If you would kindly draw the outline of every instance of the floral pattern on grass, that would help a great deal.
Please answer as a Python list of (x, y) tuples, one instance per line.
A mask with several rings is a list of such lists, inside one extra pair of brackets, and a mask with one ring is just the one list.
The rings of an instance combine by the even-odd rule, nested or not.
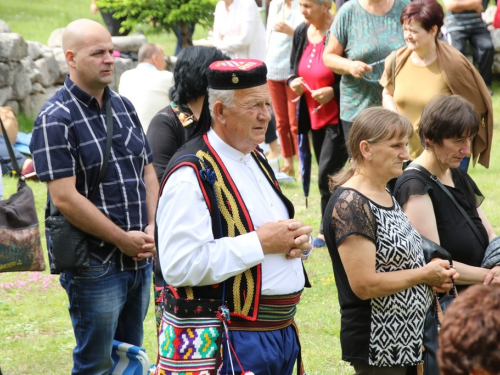
[(48, 292), (51, 288), (59, 286), (58, 278), (57, 276), (39, 272), (26, 272), (24, 273), (18, 273), (0, 274), (0, 302), (4, 302), (9, 303), (9, 302), (18, 301), (23, 298), (26, 293), (41, 292)]

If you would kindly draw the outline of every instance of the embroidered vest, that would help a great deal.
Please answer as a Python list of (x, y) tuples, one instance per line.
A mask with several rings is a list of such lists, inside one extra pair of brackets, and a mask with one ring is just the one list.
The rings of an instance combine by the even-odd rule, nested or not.
[[(189, 141), (178, 150), (167, 167), (160, 189), (159, 197), (169, 177), (178, 168), (188, 166), (193, 168), (196, 172), (201, 190), (209, 210), (212, 221), (212, 229), (214, 238), (235, 237), (255, 230), (247, 208), (241, 197), (239, 192), (221, 159), (209, 142), (206, 133)], [(257, 317), (261, 290), (261, 266), (260, 264), (230, 278), (223, 283), (206, 286), (176, 288), (179, 298), (198, 299), (222, 299), (224, 294), (224, 298), (232, 316), (254, 321)], [(282, 193), (278, 182), (271, 168), (262, 154), (255, 149), (251, 154), (271, 185), (287, 208), (290, 218), (294, 216), (294, 206)]]

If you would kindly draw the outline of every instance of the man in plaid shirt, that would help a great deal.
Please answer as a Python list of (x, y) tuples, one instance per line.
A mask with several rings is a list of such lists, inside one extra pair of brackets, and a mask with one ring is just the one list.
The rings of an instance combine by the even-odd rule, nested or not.
[[(41, 181), (46, 181), (52, 202), (72, 224), (92, 236), (89, 242), (91, 267), (60, 270), (60, 282), (68, 294), (70, 314), (76, 339), (76, 346), (73, 352), (74, 364), (72, 374), (108, 374), (113, 364), (111, 354), (113, 339), (140, 346), (143, 339), (143, 323), (149, 303), (152, 269), (152, 257), (156, 252), (154, 241), (154, 216), (159, 185), (152, 164), (152, 153), (136, 113), (131, 103), (108, 88), (112, 80), (114, 67), (113, 46), (109, 32), (97, 22), (81, 19), (68, 24), (63, 35), (63, 47), (69, 70), (64, 86), (44, 105), (36, 120), (30, 147), (34, 159), (35, 169)], [(113, 127), (112, 147), (106, 172), (92, 200), (88, 199), (89, 191), (93, 189), (102, 166), (106, 148), (106, 103), (111, 100)]]

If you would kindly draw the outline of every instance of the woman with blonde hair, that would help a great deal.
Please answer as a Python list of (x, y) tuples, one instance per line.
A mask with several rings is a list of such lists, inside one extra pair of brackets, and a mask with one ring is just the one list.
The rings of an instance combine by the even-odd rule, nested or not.
[(351, 362), (357, 374), (404, 375), (407, 369), (422, 363), (423, 330), (425, 317), (432, 300), (432, 290), (443, 291), (451, 288), (451, 278), (457, 276), (448, 261), (438, 259), (425, 263), (421, 237), (412, 226), (399, 205), (386, 189), (387, 181), (402, 174), (402, 164), (408, 157), (407, 142), (413, 131), (411, 123), (400, 115), (380, 107), (372, 107), (361, 112), (353, 123), (348, 142), (352, 153), (351, 167), (331, 178), (332, 195), (325, 212), (324, 226), (326, 242), (331, 256), (342, 316), (340, 337), (343, 360)]

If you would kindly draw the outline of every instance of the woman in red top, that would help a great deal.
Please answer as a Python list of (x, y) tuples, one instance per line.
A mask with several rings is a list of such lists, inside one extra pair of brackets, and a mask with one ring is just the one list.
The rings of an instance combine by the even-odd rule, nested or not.
[[(347, 151), (339, 117), (338, 90), (340, 78), (324, 65), (322, 58), (326, 33), (333, 21), (334, 16), (330, 12), (332, 0), (299, 0), (301, 10), (306, 22), (298, 26), (295, 30), (291, 55), (291, 69), (292, 73), (287, 82), (291, 89), (300, 97), (298, 114), (299, 122), (299, 134), (307, 134), (311, 131), (313, 147), (318, 165), (318, 181), (321, 197), (321, 214), (323, 214), (330, 197), (330, 192), (328, 184), (328, 176), (337, 173), (344, 165), (347, 159)], [(321, 225), (319, 237), (312, 243), (316, 247), (325, 246), (323, 231)]]

